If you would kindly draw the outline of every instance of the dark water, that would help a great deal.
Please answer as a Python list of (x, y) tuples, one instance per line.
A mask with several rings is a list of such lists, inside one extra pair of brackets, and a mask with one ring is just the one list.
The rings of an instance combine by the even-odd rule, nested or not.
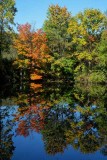
[(107, 86), (95, 85), (92, 86), (88, 85), (86, 86), (78, 84), (69, 84), (65, 83), (61, 84), (60, 83), (42, 84), (33, 84), (33, 83), (29, 85), (25, 84), (20, 86), (16, 85), (10, 86), (2, 86), (0, 90), (1, 118), (1, 155), (0, 160), (107, 160)]

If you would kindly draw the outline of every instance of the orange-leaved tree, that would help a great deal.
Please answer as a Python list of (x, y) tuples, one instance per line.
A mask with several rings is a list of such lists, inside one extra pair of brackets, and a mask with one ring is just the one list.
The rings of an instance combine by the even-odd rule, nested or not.
[(21, 75), (26, 75), (26, 72), (29, 76), (31, 80), (40, 79), (42, 78), (43, 69), (46, 63), (48, 63), (49, 58), (50, 58), (48, 54), (48, 48), (46, 43), (47, 43), (46, 35), (41, 29), (36, 31), (34, 30), (30, 24), (26, 23), (26, 24), (18, 26), (18, 33), (14, 41), (15, 48), (16, 48), (18, 53), (18, 57), (15, 62), (16, 66), (17, 65), (21, 72)]

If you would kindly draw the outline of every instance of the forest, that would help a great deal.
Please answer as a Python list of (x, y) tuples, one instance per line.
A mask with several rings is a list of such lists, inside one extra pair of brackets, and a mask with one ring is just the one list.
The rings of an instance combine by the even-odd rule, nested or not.
[(47, 16), (42, 28), (35, 30), (35, 27), (31, 24), (27, 23), (17, 25), (17, 31), (14, 30), (14, 26), (16, 25), (14, 21), (15, 16), (17, 13), (17, 9), (15, 6), (15, 0), (1, 0), (0, 3), (0, 83), (31, 81), (43, 80), (44, 81), (64, 81), (86, 83), (107, 83), (107, 12), (103, 13), (97, 9), (86, 9), (74, 16), (68, 11), (66, 7), (61, 7), (58, 5), (50, 5), (47, 12)]
[(73, 16), (71, 11), (70, 13), (66, 7), (62, 7), (57, 4), (51, 4), (47, 10), (47, 15), (44, 21), (42, 28), (38, 29), (32, 24), (27, 22), (24, 24), (16, 24), (15, 20), (18, 10), (16, 6), (15, 0), (0, 0), (0, 109), (1, 113), (0, 120), (1, 123), (0, 128), (1, 141), (0, 152), (1, 150), (0, 160), (29, 160), (33, 159), (44, 160), (50, 159), (54, 160), (58, 159), (63, 160), (70, 158), (70, 159), (81, 160), (106, 159), (107, 153), (107, 10), (103, 13), (99, 9), (87, 8)]

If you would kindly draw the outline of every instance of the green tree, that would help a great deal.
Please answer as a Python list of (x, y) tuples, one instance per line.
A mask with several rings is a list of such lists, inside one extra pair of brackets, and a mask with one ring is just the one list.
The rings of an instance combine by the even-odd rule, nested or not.
[(65, 7), (61, 7), (57, 5), (51, 5), (48, 10), (47, 20), (45, 21), (44, 26), (44, 30), (46, 33), (48, 40), (48, 44), (50, 51), (50, 55), (53, 56), (53, 60), (51, 64), (51, 73), (53, 73), (53, 76), (61, 79), (66, 77), (69, 75), (70, 77), (74, 77), (72, 76), (73, 70), (74, 60), (72, 57), (71, 53), (69, 49), (70, 47), (70, 43), (71, 39), (67, 31), (68, 29), (69, 24), (71, 17), (71, 13), (67, 11), (67, 8)]
[[(98, 55), (97, 48), (98, 50), (98, 45), (100, 41), (102, 33), (106, 27), (106, 22), (105, 24), (106, 18), (106, 16), (96, 9), (86, 9), (83, 13), (81, 12), (76, 16), (72, 18), (69, 24), (68, 33), (71, 35), (72, 39), (72, 45), (75, 49), (74, 57), (76, 57), (77, 61), (77, 65), (75, 69), (75, 75), (77, 79), (79, 81), (83, 79), (88, 80), (89, 80), (89, 76), (91, 75), (90, 82), (93, 78), (94, 77), (98, 77), (99, 71), (97, 74), (96, 69), (96, 64), (98, 63), (97, 59)], [(90, 73), (94, 71), (96, 72), (93, 74)], [(100, 74), (100, 78), (102, 75), (103, 74)], [(97, 78), (94, 80), (95, 81)], [(100, 82), (100, 79), (99, 80)]]
[[(12, 46), (13, 40), (13, 36), (14, 36), (12, 27), (14, 24), (14, 17), (17, 10), (16, 11), (15, 4), (15, 0), (0, 0), (0, 73), (1, 71), (0, 77), (0, 81), (2, 82), (9, 81), (9, 77), (11, 73), (12, 71), (13, 73), (12, 66), (12, 61), (9, 59), (12, 59), (13, 56), (11, 55), (15, 54), (16, 57), (16, 53)], [(13, 54), (8, 54), (11, 53)], [(10, 65), (10, 69), (9, 67)]]
[(105, 76), (106, 81), (107, 79), (106, 80), (107, 74), (107, 29), (105, 30), (104, 30), (102, 34), (101, 39), (98, 50), (99, 54), (98, 58), (98, 62), (99, 62), (97, 66), (98, 66), (98, 69), (102, 71)]
[(17, 10), (16, 11), (15, 4), (15, 0), (1, 0), (0, 3), (0, 55), (1, 55), (3, 51), (7, 49), (9, 46), (10, 38), (11, 40), (12, 25), (14, 25), (14, 17)]
[(71, 18), (71, 16), (70, 12), (68, 12), (66, 7), (61, 7), (57, 5), (51, 5), (48, 10), (47, 19), (46, 21), (45, 19), (44, 26), (44, 31), (46, 32), (48, 39), (48, 43), (50, 50), (51, 54), (57, 57), (61, 56), (65, 53), (67, 49), (68, 39), (68, 35), (67, 30), (69, 22)]

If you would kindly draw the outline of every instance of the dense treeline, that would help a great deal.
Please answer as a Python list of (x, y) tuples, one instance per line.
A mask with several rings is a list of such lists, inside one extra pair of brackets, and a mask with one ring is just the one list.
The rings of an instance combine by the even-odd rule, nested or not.
[(17, 11), (17, 9), (15, 7), (15, 1), (13, 0), (0, 0), (0, 82), (6, 82), (11, 81), (9, 80), (13, 77), (14, 71), (13, 67), (14, 68), (12, 64), (14, 60), (16, 57), (16, 53), (14, 48), (13, 47), (13, 42), (14, 32), (12, 26), (13, 28), (14, 22), (14, 18), (15, 14)]
[(31, 25), (27, 23), (22, 25), (18, 25), (18, 32), (15, 34), (11, 26), (14, 25), (14, 20), (15, 14), (17, 10), (15, 7), (15, 0), (1, 0), (0, 3), (0, 74), (0, 80), (6, 82), (10, 81), (23, 80), (31, 80), (44, 79), (44, 78), (56, 80), (57, 79), (64, 80), (64, 79), (72, 81), (73, 80), (81, 82), (87, 82), (100, 83), (107, 82), (107, 15), (102, 13), (96, 9), (87, 9), (81, 12), (74, 16), (69, 12), (66, 7), (61, 7), (57, 5), (51, 5), (48, 10), (47, 17), (44, 23), (43, 28), (36, 31)]

